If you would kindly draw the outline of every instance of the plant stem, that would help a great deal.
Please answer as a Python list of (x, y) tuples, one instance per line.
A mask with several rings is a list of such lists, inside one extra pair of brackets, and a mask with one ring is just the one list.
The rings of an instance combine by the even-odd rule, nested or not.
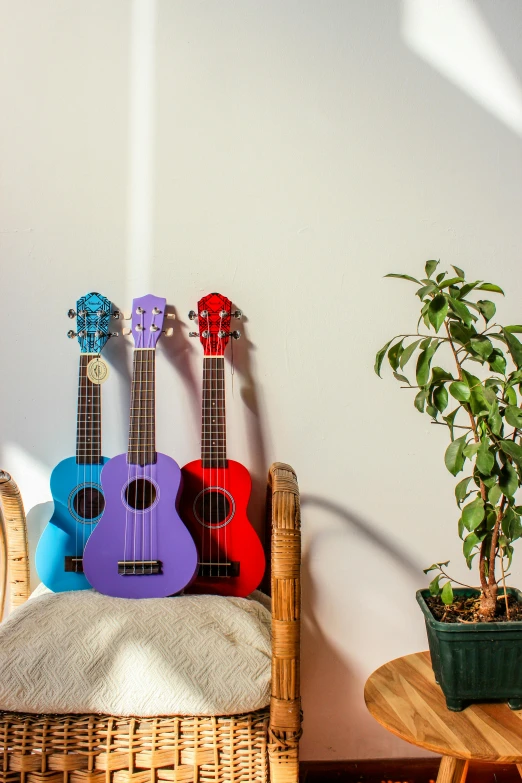
[(507, 594), (506, 581), (506, 577), (503, 564), (504, 554), (504, 550), (502, 547), (500, 563), (501, 564), (502, 580), (503, 585), (507, 619), (510, 620), (510, 614), (508, 601)]
[[(502, 516), (499, 511), (493, 533), (489, 557), (488, 580), (485, 575), (486, 553), (485, 545), (486, 539), (482, 542), (479, 558), (479, 574), (482, 592), (480, 614), (486, 618), (493, 619), (496, 608), (496, 596), (499, 589), (495, 579), (495, 559), (500, 523)], [(463, 369), (449, 331), (447, 318), (444, 323), (457, 368), (459, 380), (463, 380)], [(468, 413), (475, 442), (480, 441), (475, 420), (469, 405), (463, 402), (462, 406)], [(483, 502), (487, 503), (487, 491), (484, 482), (480, 478), (480, 492)]]

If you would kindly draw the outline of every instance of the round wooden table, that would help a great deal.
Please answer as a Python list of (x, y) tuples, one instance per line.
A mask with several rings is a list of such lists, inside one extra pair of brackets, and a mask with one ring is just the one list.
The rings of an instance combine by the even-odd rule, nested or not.
[(461, 712), (452, 712), (447, 709), (442, 689), (435, 683), (429, 652), (423, 652), (402, 657), (387, 663), (375, 671), (366, 682), (364, 695), (368, 710), (375, 719), (391, 732), (414, 745), (442, 754), (437, 783), (464, 783), (469, 761), (474, 760), (496, 763), (515, 763), (522, 776), (522, 711), (513, 711), (504, 703), (489, 703), (473, 704)]

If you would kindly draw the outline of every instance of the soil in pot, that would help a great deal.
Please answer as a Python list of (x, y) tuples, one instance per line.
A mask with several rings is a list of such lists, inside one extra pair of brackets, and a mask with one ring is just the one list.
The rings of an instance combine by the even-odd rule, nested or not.
[[(440, 622), (449, 623), (468, 623), (487, 622), (479, 615), (480, 599), (476, 596), (455, 596), (454, 602), (448, 606), (443, 603), (440, 597), (427, 597), (425, 601), (435, 619)], [(522, 621), (522, 605), (514, 595), (508, 595), (509, 616), (506, 607), (506, 602), (503, 595), (497, 598), (497, 610), (493, 621), (497, 623), (517, 621)]]

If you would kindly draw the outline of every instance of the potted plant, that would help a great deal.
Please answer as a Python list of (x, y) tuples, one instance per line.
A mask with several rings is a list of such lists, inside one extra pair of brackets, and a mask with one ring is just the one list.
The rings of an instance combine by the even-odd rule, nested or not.
[[(439, 261), (431, 260), (425, 264), (425, 277), (420, 279), (404, 274), (388, 274), (415, 284), (420, 303), (420, 316), (414, 333), (395, 335), (376, 355), (375, 370), (379, 377), (385, 356), (400, 386), (415, 390), (414, 408), (431, 417), (433, 423), (448, 427), (450, 441), (444, 456), (445, 466), (454, 477), (464, 474), (454, 489), (459, 510), (458, 529), (467, 566), (477, 572), (479, 587), (467, 586), (451, 578), (447, 570), (449, 562), (435, 563), (424, 571), (433, 575), (429, 588), (417, 591), (417, 600), (424, 614), (435, 677), (444, 692), (448, 708), (459, 711), (471, 700), (506, 699), (512, 709), (522, 709), (522, 592), (505, 586), (516, 540), (522, 535), (522, 508), (515, 499), (522, 482), (522, 410), (518, 404), (522, 391), (522, 343), (515, 335), (522, 332), (522, 325), (503, 326), (495, 322), (496, 305), (482, 293), (504, 294), (498, 285), (478, 280), (468, 282), (462, 269), (453, 265), (454, 274), (438, 271)], [(415, 382), (409, 369), (415, 367)]]

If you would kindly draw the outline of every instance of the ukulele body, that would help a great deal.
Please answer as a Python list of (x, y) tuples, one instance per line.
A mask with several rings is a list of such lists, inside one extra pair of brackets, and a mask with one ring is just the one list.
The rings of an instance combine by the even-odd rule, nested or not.
[[(52, 471), (50, 484), (54, 505), (54, 511), (40, 538), (36, 551), (35, 560), (38, 574), (44, 585), (54, 592), (59, 592), (89, 589), (90, 585), (81, 569), (81, 563), (77, 566), (72, 559), (68, 566), (71, 570), (66, 570), (66, 558), (82, 558), (86, 543), (101, 516), (104, 504), (100, 478), (103, 466), (108, 460), (104, 456), (98, 464), (78, 464), (73, 456), (60, 462)], [(79, 572), (73, 569), (79, 567)]]
[[(181, 485), (181, 470), (175, 461), (166, 455), (157, 452), (157, 462), (142, 466), (127, 463), (127, 454), (122, 454), (108, 461), (102, 473), (102, 485), (105, 497), (105, 510), (86, 547), (84, 557), (84, 570), (89, 581), (96, 590), (110, 596), (130, 598), (164, 597), (178, 593), (193, 579), (197, 569), (197, 550), (190, 534), (177, 513), (177, 501)], [(136, 562), (144, 565), (136, 567)]]
[[(238, 462), (227, 460), (227, 467), (212, 468), (204, 467), (201, 459), (186, 464), (182, 470), (183, 480), (183, 492), (181, 497), (180, 512), (197, 546), (200, 564), (198, 574), (186, 592), (202, 594), (210, 593), (228, 596), (245, 597), (258, 587), (263, 577), (265, 568), (265, 557), (261, 541), (247, 517), (247, 507), (251, 490), (251, 478), (246, 468)], [(201, 575), (203, 565), (205, 576)]]

